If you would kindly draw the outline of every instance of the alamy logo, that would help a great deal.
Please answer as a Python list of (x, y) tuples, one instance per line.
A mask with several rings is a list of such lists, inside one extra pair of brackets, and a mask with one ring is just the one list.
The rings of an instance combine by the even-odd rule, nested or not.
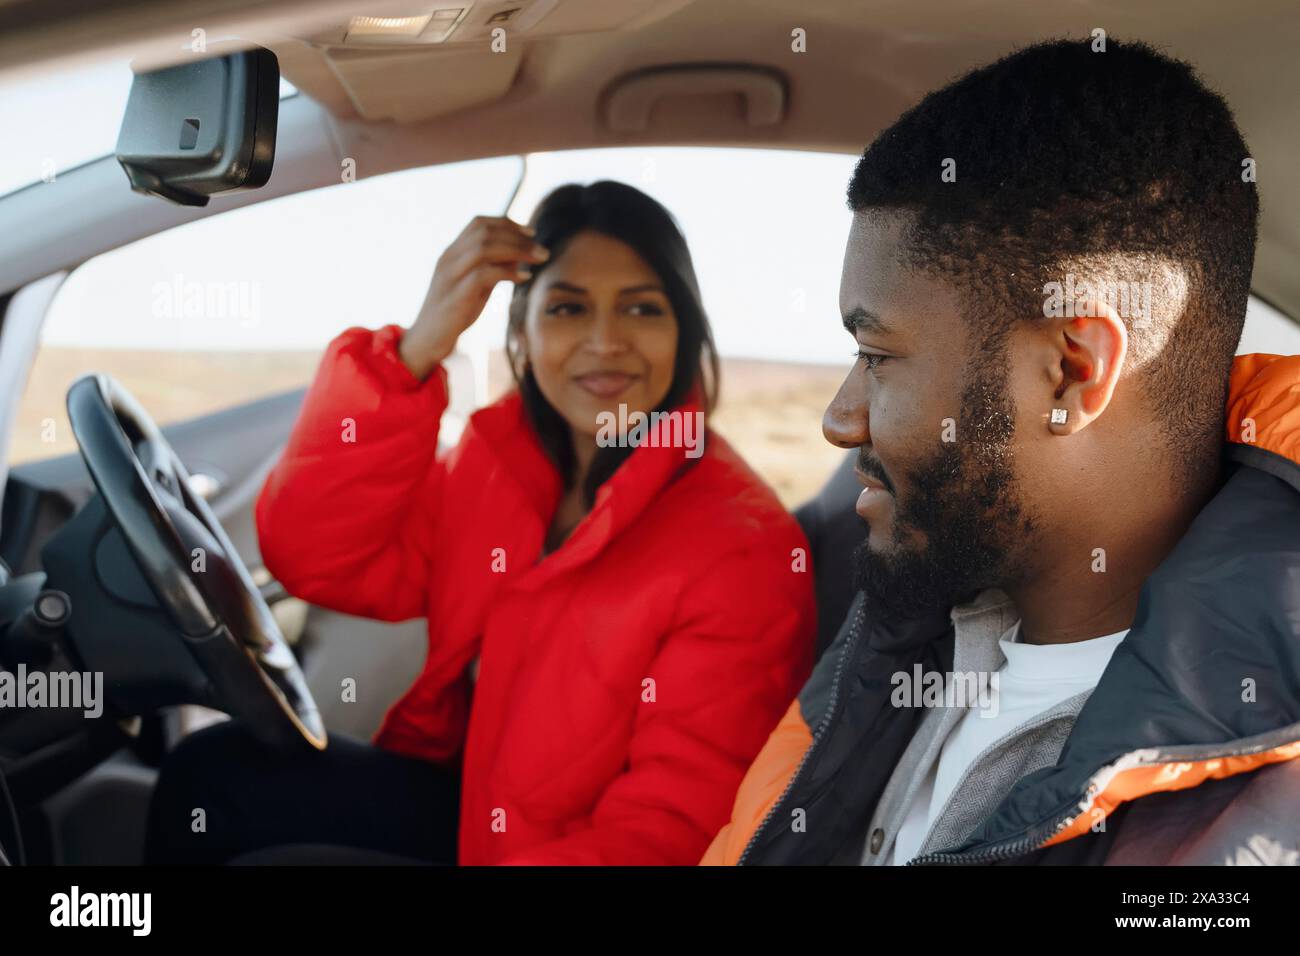
[(1053, 281), (1045, 283), (1043, 287), (1044, 300), (1043, 315), (1047, 318), (1070, 318), (1095, 316), (1099, 305), (1104, 304), (1116, 312), (1119, 317), (1137, 320), (1134, 325), (1139, 326), (1150, 321), (1152, 304), (1152, 284), (1148, 282), (1132, 282), (1083, 279), (1068, 272), (1064, 283)]
[(918, 662), (910, 672), (897, 670), (891, 677), (891, 705), (897, 708), (927, 708), (952, 707), (978, 710), (981, 717), (996, 717), (999, 711), (998, 699), (999, 677), (998, 672), (976, 671), (953, 672), (925, 671)]
[(0, 709), (82, 709), (86, 718), (96, 719), (103, 715), (103, 672), (48, 672), (37, 670), (29, 673), (24, 664), (19, 664), (15, 672), (0, 670)]
[(171, 282), (160, 281), (153, 284), (152, 314), (155, 318), (174, 319), (235, 319), (245, 329), (261, 324), (261, 288), (259, 283), (239, 280), (225, 282), (187, 279), (182, 273), (176, 273)]
[(82, 893), (77, 885), (73, 885), (68, 893), (56, 893), (51, 898), (50, 925), (56, 927), (130, 927), (134, 936), (149, 936), (151, 929), (151, 893)]
[(617, 414), (608, 410), (599, 412), (596, 417), (598, 428), (596, 442), (598, 447), (637, 447), (641, 446), (683, 448), (687, 458), (699, 458), (703, 453), (705, 429), (704, 413), (700, 411), (685, 413), (679, 410), (668, 412), (628, 411), (627, 404), (619, 403)]

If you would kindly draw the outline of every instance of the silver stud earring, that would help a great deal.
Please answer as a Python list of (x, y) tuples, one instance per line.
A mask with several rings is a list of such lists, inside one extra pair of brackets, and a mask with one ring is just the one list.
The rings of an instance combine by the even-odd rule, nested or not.
[(1063, 408), (1053, 408), (1051, 411), (1050, 420), (1051, 424), (1066, 424), (1068, 416), (1068, 410)]

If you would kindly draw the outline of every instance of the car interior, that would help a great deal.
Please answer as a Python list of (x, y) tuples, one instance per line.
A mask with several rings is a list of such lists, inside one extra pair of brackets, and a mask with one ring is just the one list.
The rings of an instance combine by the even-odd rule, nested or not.
[[(1083, 0), (1069, 10), (1016, 0), (967, 4), (837, 0), (434, 0), (424, 2), (152, 0), (86, 6), (62, 0), (0, 0), (0, 100), (7, 83), (46, 83), (87, 64), (125, 57), (141, 75), (221, 51), (263, 50), (296, 93), (280, 99), (269, 178), (196, 205), (160, 198), (162, 185), (107, 154), (0, 196), (0, 445), (7, 449), (40, 343), (42, 323), (61, 285), (85, 263), (176, 227), (334, 185), (351, 170), (358, 180), (485, 158), (626, 147), (706, 147), (856, 155), (898, 114), (950, 78), (1032, 41), (1093, 31), (1145, 39), (1193, 62), (1232, 105), (1255, 154), (1263, 208), (1250, 315), (1241, 351), (1300, 352), (1300, 188), (1287, 172), (1300, 152), (1300, 130), (1284, 91), (1300, 84), (1295, 45), (1300, 9), (1286, 0), (1231, 5), (1160, 0), (1124, 7)], [(184, 734), (223, 713), (245, 720), (273, 747), (325, 747), (329, 732), (366, 737), (421, 667), (426, 623), (385, 624), (306, 605), (286, 592), (262, 567), (252, 510), (262, 482), (279, 455), (305, 394), (302, 387), (254, 397), (231, 393), (224, 407), (158, 427), (148, 399), (102, 373), (67, 383), (65, 403), (77, 450), (15, 464), (0, 452), (0, 666), (91, 670), (105, 675), (106, 719), (85, 720), (77, 709), (0, 709), (0, 770), (17, 819), (0, 810), (0, 850), (13, 863), (138, 864), (148, 803), (162, 757)], [(852, 599), (850, 555), (862, 536), (851, 460), (837, 453), (837, 464), (816, 474), (819, 491), (792, 509), (809, 538), (820, 616), (817, 653), (830, 644)], [(376, 689), (359, 702), (342, 704), (336, 689), (346, 676)], [(201, 594), (184, 556), (205, 554), (207, 583)], [(838, 315), (809, 315), (804, 321), (838, 324)]]

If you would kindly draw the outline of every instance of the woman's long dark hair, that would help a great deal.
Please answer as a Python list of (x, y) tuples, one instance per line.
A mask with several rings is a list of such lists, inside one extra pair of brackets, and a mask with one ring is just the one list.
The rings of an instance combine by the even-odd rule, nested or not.
[[(577, 233), (590, 229), (620, 241), (632, 248), (656, 272), (676, 317), (678, 336), (672, 384), (663, 401), (654, 411), (669, 411), (684, 402), (696, 388), (707, 416), (717, 402), (718, 360), (686, 241), (667, 208), (638, 189), (616, 181), (602, 180), (587, 185), (571, 184), (558, 187), (541, 201), (528, 224), (536, 231), (535, 239), (550, 250), (550, 258), (533, 269), (531, 278), (516, 285), (509, 309), (506, 352), (527, 413), (544, 449), (559, 470), (566, 490), (571, 488), (575, 479), (576, 461), (569, 424), (543, 396), (530, 366), (519, 367), (519, 343), (522, 336), (528, 296), (535, 280), (549, 262), (554, 262)], [(582, 499), (586, 508), (592, 507), (597, 490), (636, 449), (632, 447), (599, 447), (583, 483)]]

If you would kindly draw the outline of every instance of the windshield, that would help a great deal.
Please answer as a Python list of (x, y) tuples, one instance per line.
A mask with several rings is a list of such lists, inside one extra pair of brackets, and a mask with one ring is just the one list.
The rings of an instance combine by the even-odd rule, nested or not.
[(5, 86), (0, 93), (0, 129), (6, 130), (6, 148), (0, 152), (0, 196), (41, 181), (54, 181), (60, 173), (113, 152), (133, 76), (127, 60), (117, 60), (61, 73), (41, 75)]

